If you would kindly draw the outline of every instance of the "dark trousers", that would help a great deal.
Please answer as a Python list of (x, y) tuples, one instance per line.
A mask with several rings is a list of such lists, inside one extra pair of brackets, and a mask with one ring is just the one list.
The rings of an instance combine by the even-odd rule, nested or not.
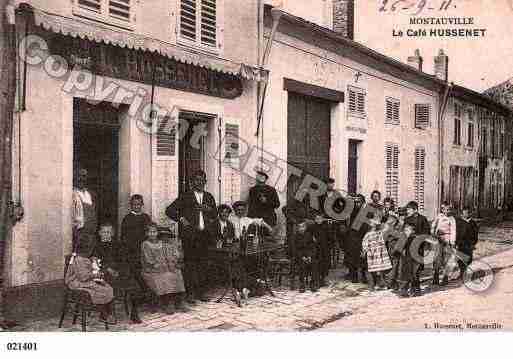
[(305, 263), (300, 257), (297, 261), (298, 263), (298, 270), (300, 282), (300, 286), (304, 287), (310, 278), (310, 288), (318, 288), (320, 283), (319, 263), (317, 259), (313, 259), (311, 263)]
[(209, 237), (207, 231), (189, 230), (183, 234), (184, 266), (184, 282), (187, 294), (187, 295), (192, 296), (201, 297), (207, 289), (208, 257), (208, 249)]
[(462, 279), (466, 270), (467, 266), (471, 264), (473, 260), (473, 252), (472, 248), (462, 247), (458, 247), (458, 252), (462, 254), (461, 257), (463, 258), (458, 258), (458, 264), (460, 272)]

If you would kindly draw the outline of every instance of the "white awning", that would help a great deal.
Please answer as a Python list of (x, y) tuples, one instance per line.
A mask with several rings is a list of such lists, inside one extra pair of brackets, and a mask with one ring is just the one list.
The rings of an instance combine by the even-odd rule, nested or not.
[(156, 52), (171, 59), (181, 62), (209, 69), (214, 71), (231, 74), (249, 80), (261, 82), (267, 82), (268, 78), (268, 71), (244, 64), (221, 58), (214, 55), (204, 53), (191, 48), (187, 48), (160, 40), (144, 36), (110, 28), (102, 24), (77, 18), (71, 18), (32, 8), (35, 25), (52, 32), (61, 34), (90, 41), (109, 44), (120, 47), (151, 52)]

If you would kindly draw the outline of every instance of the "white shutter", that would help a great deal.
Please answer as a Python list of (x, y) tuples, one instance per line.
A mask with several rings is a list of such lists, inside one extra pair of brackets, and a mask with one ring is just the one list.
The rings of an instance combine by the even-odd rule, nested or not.
[(396, 144), (385, 144), (385, 164), (386, 168), (385, 181), (385, 188), (386, 196), (390, 197), (394, 199), (395, 203), (399, 203), (399, 183), (400, 185), (399, 176), (399, 146)]
[(423, 211), (425, 207), (425, 165), (426, 153), (424, 148), (419, 147), (415, 149), (415, 163), (414, 184), (415, 200), (418, 204), (421, 211)]
[(201, 3), (201, 44), (213, 47), (217, 47), (217, 7), (216, 0), (202, 0)]
[(101, 14), (101, 6), (102, 0), (77, 0), (78, 7), (83, 9), (88, 10)]
[(350, 90), (349, 91), (349, 111), (352, 112), (356, 112), (357, 107), (356, 102), (356, 94), (354, 91)]
[(196, 41), (197, 37), (197, 2), (201, 0), (181, 0), (180, 13), (180, 33), (181, 37), (192, 41)]
[(387, 98), (386, 100), (386, 104), (385, 123), (390, 124), (399, 124), (400, 122), (400, 101), (396, 99), (391, 98)]
[(226, 202), (232, 203), (240, 199), (241, 187), (241, 174), (240, 169), (239, 148), (240, 144), (239, 133), (239, 124), (226, 124), (225, 126), (225, 156), (223, 170), (224, 196), (223, 197)]
[(176, 131), (175, 124), (171, 123), (171, 117), (164, 117), (159, 123), (156, 135), (156, 154), (158, 158), (167, 157), (174, 157), (176, 150)]
[(428, 128), (430, 124), (430, 105), (428, 104), (416, 104), (415, 107), (415, 128), (422, 129)]
[(350, 113), (359, 116), (365, 116), (365, 100), (366, 94), (363, 89), (351, 86), (348, 90), (349, 96), (349, 101), (348, 108)]
[(130, 21), (131, 15), (130, 17), (131, 9), (131, 1), (129, 0), (109, 0), (109, 8), (108, 6), (109, 15), (118, 19), (124, 20), (126, 21)]

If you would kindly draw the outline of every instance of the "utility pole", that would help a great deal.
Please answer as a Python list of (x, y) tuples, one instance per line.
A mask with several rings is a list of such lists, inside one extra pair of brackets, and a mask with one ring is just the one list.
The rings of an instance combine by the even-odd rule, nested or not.
[(0, 0), (0, 328), (6, 328), (10, 325), (3, 318), (4, 309), (3, 304), (4, 275), (5, 251), (7, 238), (11, 227), (11, 218), (10, 214), (11, 210), (12, 164), (12, 148), (13, 116), (15, 103), (16, 83), (16, 62), (15, 39), (15, 28), (13, 14), (8, 14), (8, 8), (9, 0)]

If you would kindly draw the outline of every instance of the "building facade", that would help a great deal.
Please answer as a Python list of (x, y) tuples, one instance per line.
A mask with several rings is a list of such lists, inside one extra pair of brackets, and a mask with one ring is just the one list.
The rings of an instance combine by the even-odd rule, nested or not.
[(374, 189), (403, 205), (414, 199), (428, 218), (435, 217), (441, 201), (491, 208), (503, 205), (508, 186), (508, 158), (505, 142), (512, 132), (510, 113), (487, 97), (448, 83), (448, 58), (443, 52), (433, 57), (435, 76), (423, 72), (424, 61), (418, 51), (403, 64), (353, 41), (355, 10), (353, 0), (277, 1), (251, 0), (166, 0), (149, 2), (130, 0), (37, 0), (16, 2), (16, 25), (20, 54), (13, 159), (13, 199), (22, 204), (26, 215), (15, 225), (8, 241), (4, 280), (7, 317), (47, 315), (59, 308), (54, 298), (61, 293), (64, 259), (71, 251), (72, 234), (71, 217), (72, 195), (79, 167), (89, 169), (89, 187), (97, 197), (99, 220), (119, 223), (128, 210), (128, 199), (137, 192), (145, 197), (145, 211), (164, 227), (170, 224), (163, 209), (187, 188), (190, 174), (200, 168), (208, 174), (207, 188), (221, 204), (246, 198), (256, 168), (263, 167), (270, 175), (269, 182), (277, 188), (283, 206), (299, 187), (317, 183), (321, 195), (326, 177), (335, 177), (337, 188), (345, 193), (362, 193), (368, 198)]
[(512, 121), (508, 110), (499, 104), (489, 100), (486, 96), (456, 85), (451, 88), (451, 93), (444, 119), (443, 195), (444, 200), (449, 202), (455, 207), (459, 209), (466, 207), (474, 208), (482, 216), (492, 215), (504, 207), (506, 200), (509, 156), (506, 147), (507, 135), (507, 125)]
[(89, 170), (88, 188), (96, 195), (99, 221), (119, 223), (128, 210), (129, 197), (137, 192), (145, 197), (145, 210), (159, 223), (166, 225), (165, 207), (187, 188), (190, 174), (201, 167), (208, 174), (207, 188), (220, 203), (240, 198), (241, 177), (222, 164), (226, 155), (238, 150), (234, 138), (250, 136), (254, 130), (257, 106), (256, 93), (258, 82), (265, 79), (256, 67), (258, 63), (258, 25), (259, 1), (216, 0), (176, 1), (36, 0), (16, 3), (16, 25), (21, 54), (19, 77), (18, 110), (15, 128), (17, 141), (14, 145), (14, 200), (21, 203), (25, 211), (23, 219), (15, 225), (8, 241), (4, 278), (7, 315), (16, 316), (23, 311), (38, 310), (36, 314), (55, 309), (53, 292), (62, 290), (64, 257), (71, 252), (72, 227), (71, 222), (72, 194), (79, 167)]
[[(338, 33), (282, 11), (274, 39), (268, 66), (270, 73), (268, 93), (264, 109), (264, 148), (289, 164), (288, 172), (277, 169), (282, 175), (273, 177), (281, 195), (282, 203), (295, 194), (296, 189), (305, 181), (311, 181), (310, 176), (322, 180), (328, 177), (335, 177), (337, 188), (346, 193), (363, 193), (368, 199), (373, 190), (378, 190), (401, 205), (417, 199), (423, 212), (432, 218), (438, 206), (436, 193), (438, 185), (437, 166), (439, 153), (438, 138), (438, 118), (440, 106), (440, 94), (444, 87), (444, 83), (407, 65), (378, 54)], [(269, 33), (272, 26), (272, 10), (268, 6), (266, 14), (266, 25)]]

